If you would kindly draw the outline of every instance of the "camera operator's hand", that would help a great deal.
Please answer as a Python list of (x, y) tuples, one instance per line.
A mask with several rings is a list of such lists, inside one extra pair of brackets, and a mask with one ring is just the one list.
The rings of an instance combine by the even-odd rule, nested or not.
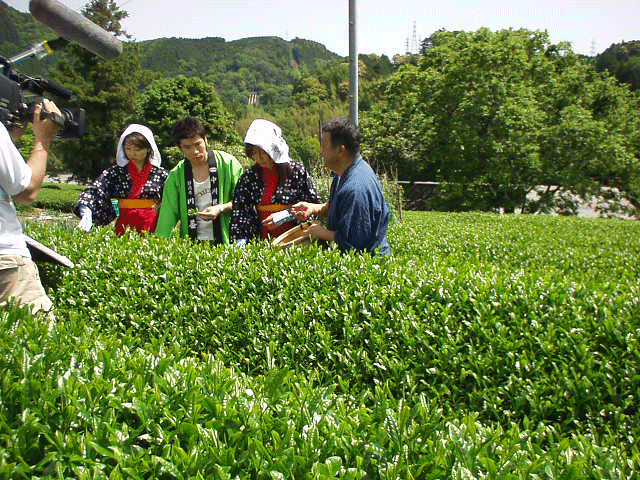
[(17, 195), (13, 196), (14, 201), (27, 204), (32, 203), (36, 198), (39, 192), (46, 173), (47, 159), (51, 141), (61, 127), (48, 117), (41, 118), (42, 111), (55, 113), (61, 115), (60, 111), (54, 103), (44, 98), (42, 103), (35, 106), (32, 126), (35, 139), (32, 151), (27, 163), (32, 170), (31, 182), (27, 188)]
[(42, 103), (35, 106), (33, 118), (33, 130), (36, 142), (41, 142), (43, 146), (47, 149), (52, 139), (60, 129), (60, 126), (47, 116), (41, 117), (41, 112), (52, 113), (61, 116), (61, 113), (55, 103), (47, 99), (43, 98)]
[(26, 130), (27, 125), (25, 123), (22, 127), (17, 126), (13, 126), (9, 131), (10, 137), (13, 142), (15, 142), (19, 140)]

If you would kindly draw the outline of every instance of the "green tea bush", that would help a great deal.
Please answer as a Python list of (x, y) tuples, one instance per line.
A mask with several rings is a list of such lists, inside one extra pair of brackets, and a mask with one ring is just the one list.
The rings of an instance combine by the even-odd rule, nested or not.
[(24, 311), (9, 308), (0, 321), (0, 363), (3, 373), (0, 436), (0, 474), (9, 478), (62, 477), (102, 478), (631, 478), (640, 466), (638, 415), (640, 307), (640, 227), (636, 222), (571, 218), (406, 212), (405, 222), (392, 224), (389, 235), (394, 254), (388, 260), (317, 247), (275, 250), (260, 242), (241, 250), (135, 235), (116, 238), (109, 227), (82, 234), (70, 228), (29, 224), (29, 234), (75, 261), (74, 270), (41, 264), (41, 273), (56, 306), (57, 326), (51, 331)]

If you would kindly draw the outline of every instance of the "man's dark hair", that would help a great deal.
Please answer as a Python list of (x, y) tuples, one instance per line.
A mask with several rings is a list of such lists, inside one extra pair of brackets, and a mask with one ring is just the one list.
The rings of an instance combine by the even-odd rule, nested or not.
[(326, 122), (322, 128), (322, 133), (329, 133), (331, 138), (331, 143), (334, 148), (340, 145), (345, 145), (346, 150), (351, 156), (355, 156), (359, 153), (361, 137), (358, 127), (352, 123), (349, 119), (343, 118), (339, 118)]
[(190, 116), (178, 120), (173, 129), (172, 135), (176, 145), (180, 146), (180, 140), (191, 138), (198, 136), (204, 138), (206, 137), (206, 130), (204, 126), (196, 117)]

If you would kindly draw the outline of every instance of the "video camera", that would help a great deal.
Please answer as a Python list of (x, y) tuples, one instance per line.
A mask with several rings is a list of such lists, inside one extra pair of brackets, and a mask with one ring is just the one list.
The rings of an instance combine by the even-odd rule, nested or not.
[[(0, 72), (0, 121), (9, 129), (13, 127), (23, 127), (33, 119), (33, 113), (37, 101), (25, 102), (22, 93), (26, 91), (41, 97), (46, 91), (67, 100), (72, 96), (70, 91), (50, 81), (21, 74), (12, 68), (12, 62), (1, 56), (0, 61), (2, 65), (2, 72)], [(78, 138), (84, 134), (85, 122), (85, 110), (81, 108), (59, 108), (61, 115), (50, 112), (41, 111), (41, 118), (49, 117), (61, 127), (58, 135), (63, 138)]]

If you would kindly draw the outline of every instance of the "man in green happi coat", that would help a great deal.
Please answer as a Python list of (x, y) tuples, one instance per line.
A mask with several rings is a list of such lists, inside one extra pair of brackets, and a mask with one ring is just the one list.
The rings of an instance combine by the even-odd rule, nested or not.
[(180, 221), (179, 236), (188, 236), (194, 239), (211, 241), (216, 244), (229, 244), (229, 231), (233, 196), (236, 184), (243, 172), (243, 168), (235, 157), (227, 152), (209, 149), (205, 127), (196, 117), (187, 117), (178, 121), (173, 130), (173, 135), (176, 143), (185, 158), (171, 170), (165, 183), (156, 231), (161, 237), (171, 237), (176, 226)]

